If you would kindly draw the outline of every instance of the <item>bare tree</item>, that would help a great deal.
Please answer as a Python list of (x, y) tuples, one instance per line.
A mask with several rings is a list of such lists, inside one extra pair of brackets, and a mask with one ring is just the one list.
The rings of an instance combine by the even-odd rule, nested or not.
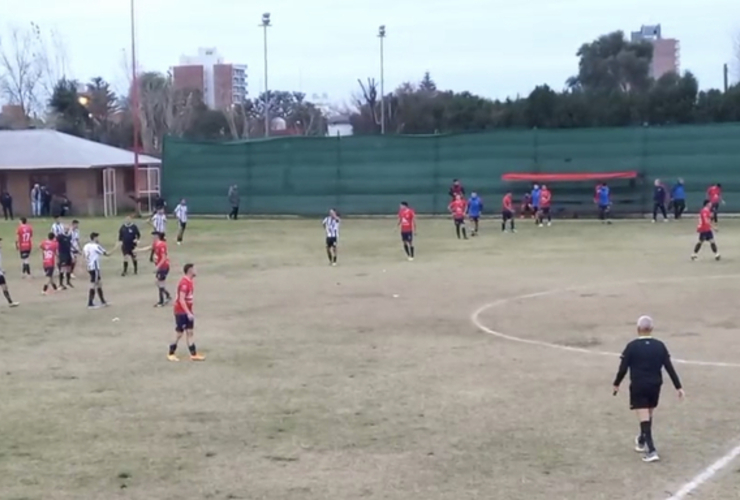
[(38, 24), (32, 23), (25, 29), (12, 25), (5, 36), (0, 36), (0, 95), (13, 104), (19, 106), (26, 116), (38, 116), (43, 111), (57, 81), (65, 76), (67, 63), (66, 51), (60, 37), (55, 32), (51, 32), (51, 40), (48, 44)]

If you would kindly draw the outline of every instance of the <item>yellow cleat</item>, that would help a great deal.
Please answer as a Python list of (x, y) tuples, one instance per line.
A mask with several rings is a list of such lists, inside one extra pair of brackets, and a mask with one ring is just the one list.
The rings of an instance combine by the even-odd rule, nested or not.
[(176, 355), (172, 354), (169, 354), (167, 357), (168, 360), (171, 361), (175, 362), (179, 361), (179, 359)]
[(200, 354), (194, 354), (196, 355), (191, 355), (190, 358), (193, 361), (203, 361), (205, 360), (205, 356)]

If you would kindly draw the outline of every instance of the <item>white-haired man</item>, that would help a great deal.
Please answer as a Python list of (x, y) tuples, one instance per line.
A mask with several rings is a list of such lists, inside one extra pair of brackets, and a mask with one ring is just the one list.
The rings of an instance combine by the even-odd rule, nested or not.
[(659, 460), (654, 444), (652, 434), (652, 419), (654, 411), (658, 404), (662, 382), (662, 371), (664, 367), (677, 391), (680, 400), (684, 399), (684, 392), (679, 378), (671, 362), (669, 351), (663, 342), (652, 337), (653, 327), (653, 320), (648, 316), (641, 316), (637, 323), (637, 338), (628, 343), (622, 354), (619, 368), (613, 384), (613, 395), (618, 393), (620, 384), (629, 370), (630, 374), (630, 409), (635, 411), (640, 423), (640, 433), (635, 440), (635, 450), (645, 454), (642, 461), (651, 462)]

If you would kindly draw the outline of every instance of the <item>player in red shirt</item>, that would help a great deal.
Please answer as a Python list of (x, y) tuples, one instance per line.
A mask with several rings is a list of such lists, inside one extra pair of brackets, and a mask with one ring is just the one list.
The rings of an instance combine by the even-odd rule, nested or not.
[(697, 231), (699, 239), (694, 248), (694, 251), (691, 257), (692, 260), (696, 260), (699, 252), (704, 242), (709, 242), (715, 257), (715, 260), (720, 260), (720, 255), (716, 244), (714, 238), (712, 222), (713, 214), (712, 209), (713, 203), (709, 200), (705, 200), (704, 205), (699, 214), (699, 223), (697, 227)]
[(136, 249), (136, 253), (151, 250), (154, 257), (156, 286), (158, 290), (158, 301), (154, 307), (163, 307), (171, 301), (171, 296), (169, 292), (166, 288), (166, 280), (170, 270), (170, 264), (168, 252), (168, 248), (164, 233), (155, 231), (151, 233), (154, 237), (154, 243), (150, 246)]
[(515, 232), (515, 222), (514, 217), (515, 213), (513, 205), (512, 192), (507, 192), (503, 198), (502, 203), (502, 232), (506, 232), (506, 222), (509, 221), (510, 223), (510, 230), (512, 233)]
[(188, 263), (183, 267), (184, 275), (179, 282), (174, 306), (175, 326), (176, 336), (174, 341), (169, 347), (168, 361), (179, 361), (175, 353), (177, 349), (178, 343), (184, 333), (185, 333), (190, 355), (190, 359), (194, 361), (201, 361), (205, 359), (205, 356), (198, 354), (194, 340), (194, 315), (193, 311), (194, 291), (194, 279), (196, 275), (194, 264)]
[(398, 214), (398, 227), (400, 227), (401, 237), (406, 255), (409, 261), (413, 261), (415, 255), (413, 239), (416, 232), (416, 224), (415, 213), (413, 209), (411, 209), (406, 201), (401, 201), (400, 208)]
[(26, 218), (22, 217), (16, 232), (16, 248), (19, 252), (22, 263), (22, 278), (31, 277), (31, 271), (29, 258), (33, 245), (32, 240), (33, 234), (33, 230), (30, 224), (28, 224)]
[(54, 272), (58, 246), (54, 233), (48, 233), (48, 239), (43, 241), (40, 245), (40, 248), (42, 252), (44, 274), (47, 279), (47, 283), (44, 283), (42, 294), (46, 295), (50, 286), (56, 291), (57, 287), (54, 281)]
[(448, 205), (448, 209), (452, 215), (458, 239), (462, 237), (467, 240), (468, 240), (465, 223), (465, 216), (467, 208), (467, 204), (460, 194), (457, 194), (452, 202)]
[(720, 204), (724, 202), (722, 198), (722, 187), (720, 183), (718, 183), (711, 186), (707, 189), (707, 199), (711, 204), (712, 216), (712, 220), (714, 223), (718, 223), (718, 212)]
[(551, 203), (552, 195), (550, 190), (544, 185), (542, 184), (540, 194), (540, 209), (538, 215), (538, 225), (542, 228), (545, 217), (547, 220), (547, 227), (551, 226), (552, 222), (551, 211)]

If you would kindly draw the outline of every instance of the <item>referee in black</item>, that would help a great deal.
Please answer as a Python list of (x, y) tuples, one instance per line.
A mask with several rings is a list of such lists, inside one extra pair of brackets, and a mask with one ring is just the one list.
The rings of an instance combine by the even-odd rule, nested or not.
[(128, 215), (119, 230), (118, 240), (121, 246), (123, 261), (123, 268), (121, 276), (126, 276), (128, 273), (129, 263), (129, 259), (133, 266), (133, 270), (134, 274), (138, 274), (138, 262), (136, 256), (135, 250), (140, 239), (141, 235), (138, 227)]
[(630, 374), (630, 409), (635, 411), (640, 422), (640, 433), (635, 440), (635, 451), (645, 454), (642, 461), (651, 462), (659, 460), (652, 437), (652, 423), (654, 410), (658, 405), (662, 383), (662, 370), (664, 366), (678, 394), (679, 400), (683, 400), (684, 394), (680, 380), (672, 364), (668, 350), (664, 343), (652, 337), (653, 327), (653, 320), (648, 316), (641, 316), (637, 323), (637, 338), (628, 343), (622, 354), (619, 368), (613, 384), (613, 395), (617, 394), (621, 383), (629, 370)]

